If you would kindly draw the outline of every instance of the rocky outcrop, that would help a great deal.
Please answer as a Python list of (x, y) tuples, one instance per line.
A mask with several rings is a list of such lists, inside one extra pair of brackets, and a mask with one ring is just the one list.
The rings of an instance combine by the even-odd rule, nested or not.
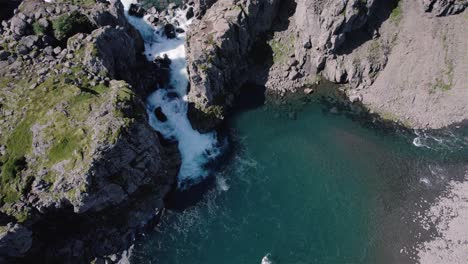
[[(362, 102), (372, 111), (379, 113), (382, 117), (416, 128), (439, 128), (468, 118), (465, 103), (467, 94), (462, 91), (462, 84), (466, 82), (466, 67), (460, 47), (466, 44), (466, 31), (462, 25), (463, 14), (455, 15), (465, 9), (467, 1), (383, 1), (379, 0), (363, 1), (357, 0), (291, 1), (283, 0), (277, 17), (273, 23), (263, 24), (264, 17), (258, 17), (259, 24), (269, 25), (265, 30), (271, 34), (266, 40), (271, 53), (271, 61), (264, 60), (265, 70), (251, 63), (257, 50), (251, 54), (242, 52), (246, 37), (230, 36), (224, 39), (219, 32), (229, 32), (230, 27), (222, 28), (222, 17), (236, 13), (227, 7), (217, 9), (226, 1), (219, 1), (210, 8), (200, 22), (195, 22), (195, 32), (203, 32), (205, 41), (194, 37), (188, 43), (191, 83), (190, 101), (194, 102), (196, 107), (205, 112), (213, 112), (208, 106), (216, 106), (216, 110), (230, 107), (235, 90), (248, 80), (267, 87), (269, 91), (283, 95), (307, 87), (308, 91), (323, 78), (333, 82), (344, 84), (348, 95), (353, 102)], [(238, 27), (235, 32), (249, 32), (251, 23), (230, 23)], [(236, 60), (239, 54), (246, 54), (241, 61)], [(436, 15), (425, 15), (424, 11), (431, 12)], [(221, 68), (233, 61), (233, 66)], [(228, 63), (219, 59), (229, 58)], [(209, 14), (216, 11), (216, 17)], [(436, 16), (452, 15), (442, 18)], [(209, 43), (216, 47), (210, 49)]]
[(468, 1), (466, 0), (421, 0), (425, 11), (433, 13), (437, 16), (453, 15), (456, 14), (463, 12), (468, 5)]
[(247, 80), (247, 57), (256, 40), (269, 29), (276, 15), (279, 0), (258, 1), (244, 1), (222, 0), (214, 3), (201, 20), (196, 20), (188, 34), (187, 53), (188, 67), (191, 86), (188, 98), (195, 106), (195, 108), (205, 113), (219, 117), (223, 116), (223, 108), (232, 104), (233, 96), (242, 83)]
[[(79, 6), (66, 3), (47, 4), (41, 1), (26, 0), (11, 20), (3, 22), (0, 43), (0, 224), (0, 256), (12, 262), (17, 257), (45, 263), (80, 263), (94, 259), (102, 260), (129, 247), (136, 233), (163, 210), (163, 197), (172, 187), (180, 163), (177, 150), (170, 145), (161, 146), (157, 133), (147, 124), (146, 110), (142, 98), (159, 83), (164, 83), (168, 78), (168, 70), (160, 65), (147, 61), (143, 56), (144, 47), (141, 35), (125, 20), (122, 4), (118, 1)], [(93, 26), (90, 30), (80, 26), (83, 21)], [(109, 224), (109, 216), (120, 219)]]

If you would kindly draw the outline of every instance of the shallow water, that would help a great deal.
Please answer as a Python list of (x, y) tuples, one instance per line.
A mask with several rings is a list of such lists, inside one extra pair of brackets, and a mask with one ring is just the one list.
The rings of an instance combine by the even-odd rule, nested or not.
[(417, 135), (411, 133), (385, 129), (356, 117), (351, 119), (345, 111), (321, 102), (316, 95), (312, 100), (297, 100), (288, 105), (265, 106), (242, 112), (232, 118), (230, 136), (233, 140), (233, 153), (215, 175), (217, 184), (204, 194), (202, 201), (182, 211), (168, 211), (162, 218), (160, 225), (137, 241), (131, 257), (131, 263), (236, 263), (413, 263), (417, 260), (414, 247), (420, 242), (428, 239), (432, 231), (423, 229), (415, 220), (444, 189), (449, 180), (463, 180), (468, 154), (464, 134), (454, 136), (459, 142), (455, 143), (448, 137), (441, 141), (430, 141), (426, 145), (417, 147), (412, 143)]

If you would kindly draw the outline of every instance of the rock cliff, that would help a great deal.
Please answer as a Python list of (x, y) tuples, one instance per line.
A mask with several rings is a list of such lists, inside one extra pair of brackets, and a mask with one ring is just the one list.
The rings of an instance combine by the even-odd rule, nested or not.
[[(465, 26), (467, 1), (437, 1), (427, 0), (413, 1), (353, 0), (339, 1), (335, 0), (257, 1), (237, 1), (217, 0), (195, 24), (192, 36), (187, 44), (191, 85), (189, 100), (194, 103), (194, 108), (211, 115), (220, 115), (231, 106), (234, 96), (247, 81), (267, 86), (268, 91), (283, 95), (306, 87), (311, 90), (323, 78), (330, 81), (343, 84), (351, 101), (361, 102), (372, 112), (376, 112), (382, 117), (413, 128), (439, 128), (468, 119), (466, 84), (467, 69), (466, 54), (463, 50), (468, 34)], [(263, 70), (255, 57), (260, 53), (258, 47), (267, 44), (270, 55), (263, 62)], [(259, 14), (239, 11), (248, 5), (251, 10), (263, 10)], [(253, 26), (249, 19), (258, 23), (261, 27)]]
[[(141, 35), (126, 21), (121, 2), (99, 3), (87, 0), (74, 5), (62, 0), (51, 4), (33, 0), (23, 2), (10, 20), (2, 22), (0, 42), (0, 181), (0, 261), (14, 261), (17, 256), (30, 261), (78, 263), (98, 258), (102, 260), (129, 247), (137, 231), (163, 210), (163, 198), (173, 185), (178, 168), (179, 155), (175, 147), (161, 145), (157, 133), (148, 125), (145, 106), (142, 100), (157, 84), (168, 80), (168, 70), (146, 60), (142, 55), (144, 48)], [(108, 221), (117, 217), (120, 221)]]

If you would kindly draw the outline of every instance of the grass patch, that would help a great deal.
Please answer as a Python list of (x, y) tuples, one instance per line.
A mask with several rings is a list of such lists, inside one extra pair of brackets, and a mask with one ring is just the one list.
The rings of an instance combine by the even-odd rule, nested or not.
[(398, 5), (393, 9), (391, 14), (390, 15), (390, 20), (396, 25), (398, 25), (400, 22), (402, 18), (402, 10), (401, 5), (399, 2)]
[(80, 145), (80, 138), (75, 134), (67, 131), (65, 134), (60, 136), (59, 140), (57, 140), (56, 144), (51, 147), (49, 151), (48, 156), (49, 162), (53, 164), (63, 160), (67, 160), (72, 156), (74, 151), (79, 149)]
[(37, 35), (45, 35), (47, 33), (48, 29), (42, 25), (37, 21), (35, 22), (34, 22), (32, 26), (33, 26), (33, 30), (36, 36)]
[(281, 40), (271, 39), (268, 43), (273, 53), (273, 62), (276, 63), (281, 63), (285, 62), (293, 51), (295, 39), (295, 35), (290, 35), (287, 39)]
[(67, 3), (83, 7), (92, 7), (97, 2), (94, 0), (59, 0), (54, 2), (59, 3)]
[(372, 40), (372, 42), (368, 49), (367, 56), (368, 61), (372, 63), (377, 63), (380, 57), (381, 57), (382, 49), (380, 44), (378, 40)]
[(89, 19), (84, 15), (77, 11), (73, 11), (72, 13), (63, 15), (53, 21), (52, 24), (54, 35), (56, 39), (62, 42), (66, 41), (68, 38), (78, 33), (89, 33), (93, 30), (93, 26)]

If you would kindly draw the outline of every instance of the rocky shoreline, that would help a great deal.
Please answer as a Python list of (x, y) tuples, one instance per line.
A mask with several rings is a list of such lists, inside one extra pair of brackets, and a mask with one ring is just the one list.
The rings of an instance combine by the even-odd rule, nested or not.
[[(161, 57), (150, 63), (143, 55), (145, 49), (142, 36), (126, 19), (122, 4), (118, 1), (57, 1), (50, 3), (37, 0), (25, 0), (7, 21), (3, 19), (0, 30), (0, 163), (1, 167), (0, 216), (0, 263), (17, 262), (116, 263), (123, 252), (131, 246), (136, 236), (164, 210), (164, 197), (174, 187), (181, 160), (176, 144), (165, 140), (149, 126), (144, 101), (153, 90), (169, 83), (170, 61)], [(390, 1), (366, 0), (329, 1), (285, 0), (249, 1), (243, 0), (196, 0), (185, 3), (186, 16), (193, 19), (186, 44), (189, 78), (189, 117), (193, 127), (202, 132), (210, 131), (220, 126), (233, 110), (242, 89), (250, 84), (267, 88), (264, 93), (280, 99), (294, 93), (313, 94), (324, 81), (339, 84), (349, 100), (344, 106), (413, 129), (437, 129), (468, 120), (468, 106), (466, 52), (468, 33), (465, 28), (467, 1), (412, 0)], [(177, 7), (172, 3), (166, 11), (132, 5), (128, 14), (140, 17), (148, 15), (147, 20), (154, 25), (163, 26), (165, 35), (171, 39), (181, 28), (162, 19)], [(166, 117), (161, 110), (156, 109), (158, 118)]]
[[(191, 84), (190, 101), (194, 103), (194, 107), (209, 116), (218, 113), (218, 120), (231, 106), (234, 98), (244, 83), (252, 82), (282, 94), (294, 92), (304, 86), (312, 86), (323, 79), (345, 85), (347, 93), (351, 101), (363, 103), (370, 110), (391, 121), (397, 121), (411, 128), (428, 129), (439, 128), (468, 119), (466, 105), (466, 64), (462, 46), (466, 46), (467, 33), (463, 26), (467, 1), (357, 1), (265, 1), (260, 4), (238, 1), (217, 1), (193, 27), (195, 33), (187, 44)], [(248, 20), (255, 18), (256, 24)]]
[(137, 233), (160, 214), (164, 207), (163, 197), (174, 187), (181, 156), (174, 144), (161, 143), (158, 135), (149, 125), (143, 100), (154, 88), (167, 82), (169, 78), (168, 66), (147, 61), (143, 54), (144, 49), (142, 37), (126, 20), (122, 5), (119, 1), (70, 4), (66, 2), (47, 3), (33, 0), (23, 1), (10, 20), (2, 22), (0, 57), (1, 102), (0, 108), (2, 116), (0, 142), (1, 187), (0, 218), (0, 262), (80, 263), (94, 261), (116, 261), (120, 253), (130, 248)]

